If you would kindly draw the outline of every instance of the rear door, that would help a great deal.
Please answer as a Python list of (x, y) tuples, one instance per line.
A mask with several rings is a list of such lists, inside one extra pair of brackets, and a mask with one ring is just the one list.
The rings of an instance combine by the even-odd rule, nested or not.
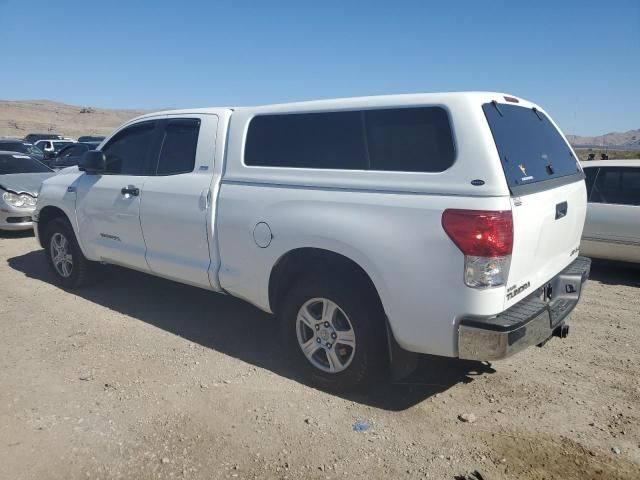
[(600, 167), (593, 181), (593, 185), (590, 192), (589, 205), (583, 238), (588, 242), (590, 250), (594, 250), (593, 255), (614, 260), (640, 262), (640, 168), (622, 167)]
[(539, 110), (522, 106), (495, 102), (483, 105), (483, 109), (493, 135), (510, 191), (514, 226), (514, 244), (507, 286), (506, 308), (519, 301), (552, 278), (576, 258), (578, 251), (586, 213), (586, 191), (583, 172), (570, 147), (548, 117)]
[(181, 115), (163, 120), (160, 136), (160, 150), (153, 174), (146, 179), (141, 204), (141, 225), (146, 244), (146, 259), (151, 271), (165, 277), (207, 288), (212, 288), (209, 278), (210, 245), (213, 241), (212, 208), (212, 181), (214, 173), (214, 156), (217, 134), (218, 116), (210, 114), (196, 115)]
[(127, 266), (144, 271), (150, 270), (145, 258), (146, 248), (140, 222), (140, 206), (141, 192), (150, 173), (150, 165), (157, 154), (159, 121), (145, 121), (126, 127), (111, 138), (102, 149), (107, 159), (106, 171), (101, 174), (84, 174), (78, 181), (76, 207), (80, 240), (91, 258), (98, 258), (108, 262)]

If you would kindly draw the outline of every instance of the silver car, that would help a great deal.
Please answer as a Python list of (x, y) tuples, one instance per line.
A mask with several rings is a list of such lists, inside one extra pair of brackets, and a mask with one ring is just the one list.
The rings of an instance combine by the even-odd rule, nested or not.
[(640, 160), (605, 160), (601, 161), (590, 161), (582, 163), (586, 176), (588, 199), (587, 215), (580, 247), (581, 254), (595, 258), (636, 263), (640, 263)]
[(32, 228), (32, 214), (36, 205), (37, 193), (42, 182), (56, 173), (37, 160), (28, 155), (9, 151), (0, 151), (0, 230), (23, 230)]

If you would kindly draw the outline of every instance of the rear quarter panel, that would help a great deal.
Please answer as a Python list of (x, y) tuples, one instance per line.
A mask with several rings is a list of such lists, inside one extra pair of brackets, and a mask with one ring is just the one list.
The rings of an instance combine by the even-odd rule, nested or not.
[[(218, 236), (222, 262), (219, 277), (222, 287), (227, 291), (269, 312), (268, 285), (272, 269), (282, 255), (295, 248), (310, 247), (328, 250), (346, 256), (357, 263), (368, 273), (377, 289), (396, 340), (404, 348), (411, 351), (450, 356), (456, 356), (457, 320), (466, 314), (487, 315), (499, 313), (504, 301), (504, 287), (480, 291), (465, 287), (463, 281), (463, 256), (442, 229), (441, 216), (445, 208), (472, 208), (497, 210), (510, 208), (508, 198), (470, 198), (451, 196), (302, 188), (223, 182), (219, 201)], [(253, 238), (253, 229), (258, 222), (267, 222), (274, 236), (268, 248), (258, 248)]]

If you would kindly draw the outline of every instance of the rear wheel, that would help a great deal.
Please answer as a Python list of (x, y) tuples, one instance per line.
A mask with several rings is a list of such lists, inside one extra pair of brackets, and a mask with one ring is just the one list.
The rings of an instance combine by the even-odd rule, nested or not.
[(281, 314), (284, 342), (288, 353), (294, 364), (300, 366), (307, 377), (321, 388), (336, 391), (346, 391), (362, 388), (384, 372), (388, 364), (384, 316), (378, 299), (372, 292), (345, 277), (332, 277), (321, 274), (308, 275), (296, 282), (283, 300)]
[(56, 218), (48, 223), (44, 230), (44, 240), (45, 252), (50, 266), (59, 284), (65, 288), (73, 289), (84, 285), (94, 263), (85, 258), (77, 242), (75, 235), (71, 226), (67, 220), (62, 218)]

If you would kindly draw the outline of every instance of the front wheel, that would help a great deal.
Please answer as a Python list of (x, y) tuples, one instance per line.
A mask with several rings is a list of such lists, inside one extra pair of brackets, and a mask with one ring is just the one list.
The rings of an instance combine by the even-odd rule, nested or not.
[(75, 235), (71, 226), (67, 220), (62, 218), (56, 218), (47, 224), (44, 230), (44, 240), (45, 252), (50, 266), (59, 284), (65, 288), (72, 289), (80, 287), (85, 284), (93, 263), (85, 258), (77, 242)]
[(288, 353), (294, 364), (300, 366), (308, 378), (322, 388), (335, 391), (347, 391), (363, 388), (382, 373), (388, 364), (386, 333), (384, 325), (384, 315), (377, 296), (347, 278), (331, 277), (324, 275), (310, 275), (296, 282), (283, 300), (282, 317), (283, 339)]

